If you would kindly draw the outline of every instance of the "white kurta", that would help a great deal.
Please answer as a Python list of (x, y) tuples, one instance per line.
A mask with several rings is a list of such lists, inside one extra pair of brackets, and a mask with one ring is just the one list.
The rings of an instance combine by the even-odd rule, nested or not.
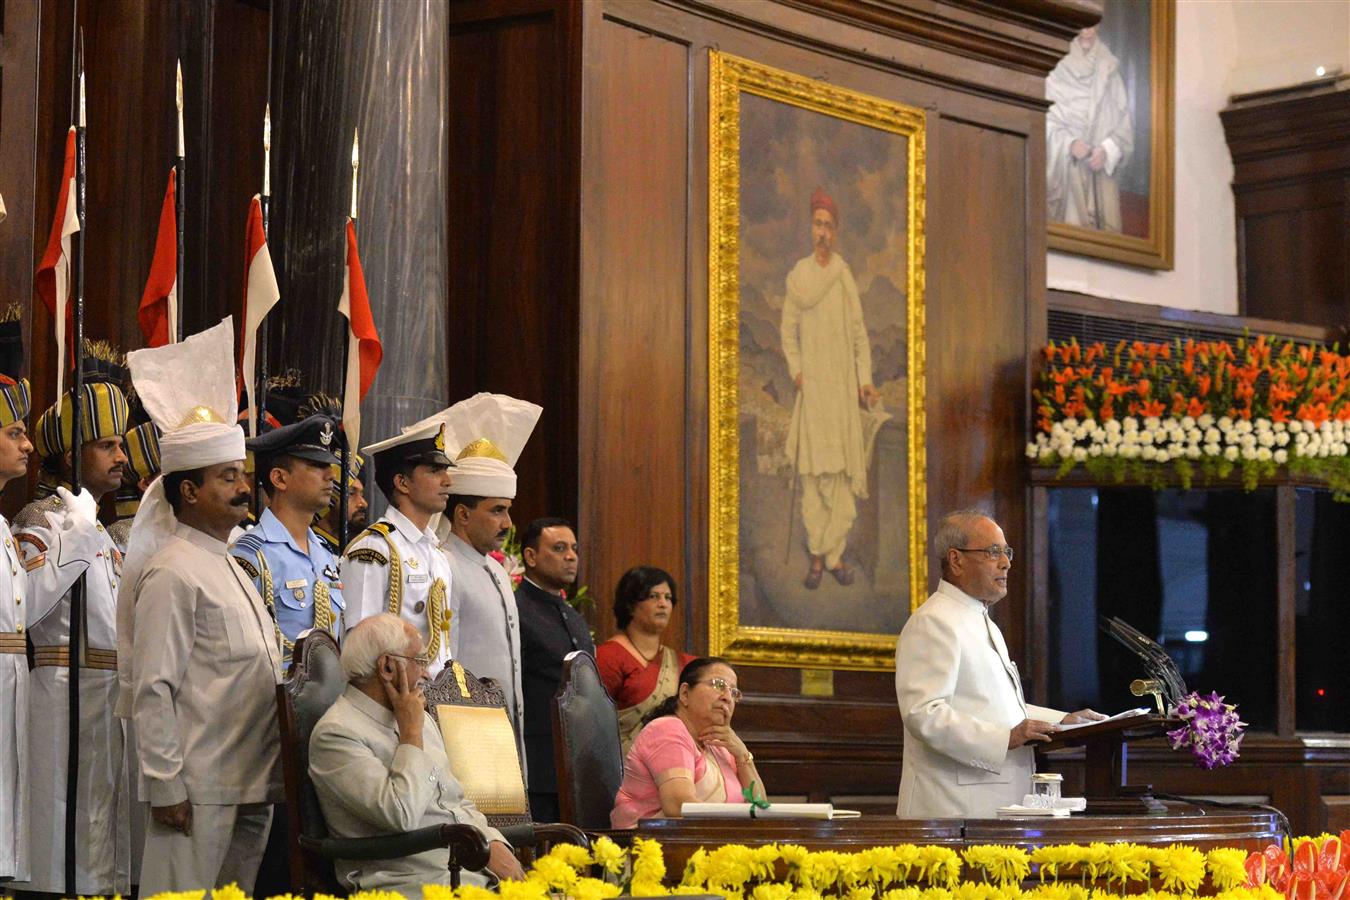
[(798, 261), (787, 277), (787, 292), (780, 325), (780, 337), (790, 376), (802, 378), (803, 385), (791, 419), (786, 446), (802, 475), (846, 473), (858, 498), (867, 496), (865, 450), (859, 403), (859, 387), (873, 382), (870, 347), (859, 296), (850, 268), (838, 254), (833, 254), (824, 268), (811, 255)]
[[(29, 756), (31, 781), (30, 822), (31, 879), (17, 889), (57, 893), (65, 891), (65, 850), (69, 728), (67, 716), (70, 668), (62, 665), (43, 665), (43, 648), (68, 647), (72, 586), (82, 573), (85, 577), (83, 645), (94, 650), (113, 651), (116, 647), (116, 599), (122, 555), (102, 525), (71, 525), (72, 511), (53, 495), (27, 505), (16, 518), (15, 537), (28, 570), (30, 637), (39, 663), (30, 676)], [(116, 669), (80, 669), (80, 719), (77, 815), (77, 890), (84, 895), (126, 893), (130, 886), (130, 806), (124, 769), (126, 756), (124, 725), (113, 713), (118, 688)], [(77, 538), (70, 528), (86, 528), (85, 535)]]
[[(457, 655), (461, 630), (451, 568), (438, 546), (436, 535), (429, 527), (420, 530), (405, 516), (391, 505), (380, 522), (391, 527), (388, 540), (369, 528), (349, 544), (341, 563), (346, 628), (350, 629), (363, 619), (385, 612), (395, 612), (417, 628), (429, 648), (432, 640), (429, 618), (431, 593), (438, 581), (443, 583), (450, 620), (449, 632), (441, 634), (428, 674), (433, 679), (447, 663)], [(398, 609), (391, 609), (391, 574), (393, 570), (390, 541), (399, 556)]]
[(460, 616), (459, 662), (477, 677), (494, 679), (505, 693), (506, 709), (515, 730), (521, 764), (525, 768), (523, 696), (521, 686), (520, 619), (514, 591), (507, 573), (495, 559), (480, 553), (452, 532), (444, 541), (442, 548), (454, 574), (453, 587)]
[[(28, 837), (29, 777), (28, 745), (29, 675), (25, 654), (0, 652), (0, 881), (11, 879), (26, 880), (29, 875)], [(0, 537), (4, 548), (0, 571), (0, 633), (22, 635), (27, 629), (27, 613), (30, 603), (25, 572), (8, 523), (0, 516)]]
[[(1117, 172), (1129, 159), (1133, 150), (1134, 126), (1125, 88), (1119, 72), (1119, 62), (1099, 37), (1090, 49), (1085, 49), (1081, 37), (1072, 42), (1069, 53), (1054, 69), (1046, 81), (1047, 99), (1053, 104), (1047, 114), (1047, 212), (1050, 220), (1088, 228), (1117, 232), (1122, 230)], [(1094, 173), (1086, 159), (1075, 160), (1069, 150), (1074, 140), (1081, 140), (1091, 148), (1101, 147), (1106, 155), (1103, 167)]]
[(837, 253), (823, 267), (811, 255), (798, 261), (787, 277), (787, 292), (780, 324), (780, 340), (791, 377), (803, 380), (789, 425), (786, 447), (801, 483), (801, 513), (811, 554), (823, 557), (828, 568), (840, 563), (856, 514), (856, 499), (868, 497), (866, 449), (859, 399), (859, 387), (873, 383), (870, 345), (857, 288), (849, 267)]
[[(422, 748), (400, 743), (394, 714), (350, 685), (314, 728), (310, 741), (309, 772), (331, 834), (343, 838), (370, 837), (440, 824), (461, 823), (473, 825), (490, 841), (506, 841), (463, 792), (450, 767), (439, 728), (429, 715), (425, 716)], [(420, 899), (422, 884), (449, 884), (448, 849), (438, 848), (410, 856), (388, 860), (335, 861), (336, 878), (350, 891), (393, 890)], [(487, 880), (477, 873), (464, 872), (464, 883), (481, 885)]]
[(1066, 713), (1026, 704), (1015, 664), (1010, 659), (1001, 632), (989, 617), (986, 605), (943, 580), (936, 591), (907, 621), (896, 644), (896, 692), (904, 727), (903, 764), (896, 816), (904, 818), (994, 818), (999, 807), (1020, 802), (1029, 789), (1034, 768), (1034, 750), (1028, 746), (1008, 750), (1009, 731), (1027, 717), (1057, 723)]

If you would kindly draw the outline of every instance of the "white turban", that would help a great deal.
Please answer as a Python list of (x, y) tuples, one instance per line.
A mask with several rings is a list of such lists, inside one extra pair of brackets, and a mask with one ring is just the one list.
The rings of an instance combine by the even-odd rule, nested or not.
[(455, 494), (473, 496), (514, 499), (517, 491), (517, 478), (514, 467), (541, 415), (543, 409), (535, 404), (504, 395), (484, 392), (462, 401), (407, 428), (405, 432), (436, 422), (444, 423), (446, 452), (456, 462), (452, 474), (452, 488)]
[(165, 493), (164, 475), (245, 460), (245, 433), (233, 420), (235, 397), (233, 362), (233, 331), (230, 316), (222, 322), (179, 343), (133, 352), (127, 356), (133, 383), (147, 412), (160, 429), (161, 473), (146, 491), (132, 524), (118, 593), (117, 624), (120, 690), (115, 712), (120, 716), (130, 717), (132, 648), (135, 602), (141, 577), (148, 562), (173, 534), (178, 522)]
[(166, 473), (188, 471), (227, 462), (246, 459), (245, 434), (239, 425), (211, 422), (201, 422), (192, 424), (160, 436), (161, 472)]
[(500, 460), (488, 457), (459, 457), (452, 472), (452, 490), (458, 495), (514, 499), (517, 492), (517, 476), (513, 468)]

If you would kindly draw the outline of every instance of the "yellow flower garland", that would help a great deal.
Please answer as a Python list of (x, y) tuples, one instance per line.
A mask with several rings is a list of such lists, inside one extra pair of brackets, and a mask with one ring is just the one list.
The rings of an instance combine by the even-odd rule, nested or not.
[[(853, 852), (815, 851), (791, 844), (751, 847), (735, 844), (699, 849), (690, 856), (677, 886), (665, 885), (666, 865), (659, 842), (638, 837), (627, 850), (602, 836), (589, 849), (559, 844), (536, 859), (523, 881), (504, 881), (496, 892), (473, 886), (424, 885), (423, 900), (610, 900), (623, 894), (638, 896), (672, 896), (715, 893), (733, 900), (1125, 900), (1188, 900), (1207, 885), (1220, 900), (1284, 900), (1284, 896), (1267, 885), (1246, 889), (1245, 849), (1219, 848), (1204, 852), (1186, 845), (1153, 847), (1130, 844), (1053, 845), (1028, 850), (1012, 846), (978, 845), (957, 851), (945, 846), (879, 846)], [(161, 893), (145, 900), (204, 900), (204, 891)], [(402, 900), (399, 893), (363, 890), (349, 900)], [(214, 900), (250, 900), (232, 884), (214, 891)], [(1292, 847), (1311, 841), (1320, 848), (1329, 835), (1295, 838)], [(289, 894), (269, 900), (302, 900)], [(318, 894), (314, 900), (339, 900)], [(1108, 891), (1094, 887), (1105, 880)], [(1037, 885), (1021, 887), (1034, 878)]]

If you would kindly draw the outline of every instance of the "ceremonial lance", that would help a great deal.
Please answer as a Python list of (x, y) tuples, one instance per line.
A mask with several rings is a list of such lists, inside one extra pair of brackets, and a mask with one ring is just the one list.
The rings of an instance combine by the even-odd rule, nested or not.
[[(266, 421), (268, 385), (268, 322), (266, 316), (259, 324), (256, 339), (256, 373), (254, 395), (256, 406), (256, 421), (260, 430)], [(270, 215), (270, 140), (271, 128), (270, 101), (265, 104), (263, 127), (264, 168), (263, 175), (263, 184), (260, 201), (264, 239), (268, 239)], [(261, 514), (261, 487), (255, 487), (252, 499), (253, 510), (255, 517)]]
[(184, 94), (181, 64), (180, 59), (177, 64), (176, 75), (177, 139), (174, 167), (176, 172), (175, 208), (177, 257), (176, 262), (176, 292), (177, 308), (170, 309), (169, 342), (179, 342), (183, 339), (182, 300), (185, 290), (185, 248), (184, 244), (185, 220), (185, 147), (183, 113), (184, 105)]
[[(341, 471), (339, 477), (339, 551), (345, 551), (349, 538), (348, 505), (351, 440), (351, 436), (344, 433), (344, 437), (341, 453)], [(354, 228), (357, 217), (357, 198), (359, 163), (359, 128), (354, 133), (351, 158), (352, 172), (351, 202), (350, 217)], [(344, 403), (350, 401), (345, 389), (348, 382), (349, 348), (352, 339), (350, 321), (344, 328), (342, 382), (344, 386), (343, 395)]]
[[(71, 488), (77, 496), (82, 490), (82, 443), (85, 259), (86, 235), (86, 184), (87, 176), (85, 67), (81, 32), (78, 49), (78, 113), (76, 129), (76, 213), (79, 225), (76, 247), (74, 285), (74, 357), (75, 365), (72, 391)], [(78, 896), (76, 855), (77, 849), (77, 813), (80, 723), (80, 698), (82, 627), (85, 621), (86, 591), (85, 576), (83, 572), (71, 587), (69, 629), (67, 781), (65, 800), (65, 882), (67, 896)], [(58, 418), (62, 398), (57, 397)], [(64, 366), (66, 360), (60, 359), (57, 365)]]

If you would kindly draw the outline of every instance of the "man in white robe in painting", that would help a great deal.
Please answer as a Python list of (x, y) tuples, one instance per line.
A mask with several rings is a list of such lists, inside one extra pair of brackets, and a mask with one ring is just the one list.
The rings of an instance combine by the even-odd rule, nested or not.
[(1120, 61), (1099, 37), (1097, 25), (1082, 30), (1072, 43), (1068, 55), (1062, 59), (1047, 79), (1047, 99), (1053, 103), (1047, 115), (1047, 186), (1049, 220), (1102, 231), (1121, 232), (1122, 222), (1118, 178), (1121, 167), (1129, 163), (1134, 143), (1133, 117), (1120, 71)]
[(880, 395), (873, 383), (871, 352), (858, 289), (849, 266), (834, 250), (840, 217), (835, 201), (821, 188), (814, 190), (810, 204), (813, 253), (797, 262), (787, 277), (786, 294), (780, 328), (782, 348), (797, 394), (785, 444), (796, 474), (810, 563), (803, 585), (816, 590), (826, 569), (843, 587), (853, 583), (856, 572), (842, 560), (857, 512), (856, 501), (867, 497), (867, 444), (864, 433), (862, 405), (870, 410), (880, 405)]

